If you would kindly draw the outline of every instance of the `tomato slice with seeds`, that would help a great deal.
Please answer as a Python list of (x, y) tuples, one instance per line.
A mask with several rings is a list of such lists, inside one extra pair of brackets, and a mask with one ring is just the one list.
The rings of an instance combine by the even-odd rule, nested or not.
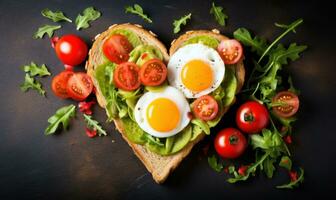
[(123, 62), (126, 62), (129, 58), (129, 53), (132, 51), (133, 47), (125, 36), (119, 34), (115, 34), (111, 36), (103, 43), (103, 52), (106, 57), (111, 61), (117, 64), (119, 64)]
[(279, 116), (285, 118), (291, 117), (292, 116), (298, 111), (299, 107), (299, 99), (297, 95), (292, 92), (288, 91), (281, 91), (283, 92), (279, 92), (272, 100), (272, 103), (275, 104), (279, 103), (284, 105), (277, 106), (273, 106), (273, 111)]
[(70, 71), (64, 71), (54, 77), (52, 81), (52, 86), (51, 84), (52, 90), (57, 97), (64, 99), (69, 97), (68, 93), (67, 92), (67, 83), (70, 77), (73, 76), (74, 72)]
[(91, 93), (93, 89), (93, 84), (91, 79), (87, 74), (80, 72), (79, 73), (75, 73), (68, 81), (67, 86), (67, 92), (70, 97), (75, 100), (81, 101), (87, 98)]
[(217, 101), (211, 96), (209, 95), (205, 95), (200, 97), (193, 103), (193, 111), (196, 117), (203, 120), (208, 121), (213, 119), (217, 116), (218, 110), (218, 105)]
[(228, 39), (230, 40), (222, 40), (219, 45), (217, 49), (217, 50), (219, 53), (225, 64), (234, 64), (238, 62), (241, 58), (243, 54), (243, 48), (241, 44), (237, 40), (233, 39)]
[(143, 84), (143, 85), (150, 86), (157, 86), (161, 84), (166, 80), (167, 74), (167, 68), (165, 64), (159, 59), (151, 59), (144, 63), (140, 70), (140, 79)]
[(113, 79), (116, 86), (116, 87), (127, 91), (131, 91), (136, 89), (140, 87), (140, 78), (139, 74), (140, 68), (134, 63), (130, 62), (126, 62), (117, 66), (114, 72)]

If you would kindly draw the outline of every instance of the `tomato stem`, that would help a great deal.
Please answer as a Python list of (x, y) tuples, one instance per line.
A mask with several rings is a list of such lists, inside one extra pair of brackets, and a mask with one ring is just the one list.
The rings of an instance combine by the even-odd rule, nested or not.
[(245, 113), (244, 117), (244, 121), (249, 122), (253, 122), (254, 121), (254, 117), (252, 113), (252, 112), (248, 113)]
[(232, 135), (229, 137), (229, 141), (231, 145), (233, 145), (237, 144), (239, 139), (238, 138), (236, 135)]

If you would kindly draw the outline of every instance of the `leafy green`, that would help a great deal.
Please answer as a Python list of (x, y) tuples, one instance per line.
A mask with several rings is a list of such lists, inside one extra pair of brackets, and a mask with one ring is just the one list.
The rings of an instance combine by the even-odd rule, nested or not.
[(292, 168), (292, 163), (291, 159), (287, 156), (282, 156), (282, 157), (279, 163), (279, 166), (284, 168), (288, 170), (291, 170)]
[(212, 7), (210, 11), (210, 14), (213, 14), (216, 20), (221, 26), (225, 26), (226, 25), (225, 21), (228, 17), (223, 11), (223, 7), (219, 6), (216, 6), (214, 2), (212, 2)]
[(87, 28), (91, 25), (88, 23), (97, 19), (101, 16), (101, 13), (93, 8), (94, 7), (88, 7), (83, 11), (83, 15), (79, 14), (78, 15), (75, 21), (76, 25), (76, 29), (79, 30), (83, 28)]
[(265, 159), (267, 159), (269, 155), (269, 153), (266, 153), (261, 157), (256, 160), (255, 163), (249, 166), (248, 167), (245, 173), (245, 175), (239, 174), (238, 172), (231, 168), (231, 171), (234, 176), (234, 177), (228, 179), (227, 181), (230, 183), (235, 183), (239, 181), (243, 181), (248, 179), (251, 175), (254, 176), (256, 171), (258, 167), (262, 166), (263, 163)]
[(45, 25), (39, 28), (38, 29), (34, 34), (33, 37), (34, 39), (43, 38), (44, 34), (48, 34), (49, 38), (51, 38), (55, 30), (60, 29), (61, 27), (61, 25)]
[(181, 28), (181, 25), (186, 25), (188, 18), (189, 20), (191, 19), (191, 15), (192, 15), (190, 12), (189, 14), (184, 16), (177, 20), (174, 20), (173, 24), (174, 28), (174, 32), (175, 34), (179, 32)]
[(72, 23), (72, 20), (68, 18), (65, 16), (64, 15), (62, 11), (58, 11), (54, 12), (47, 8), (41, 11), (42, 16), (43, 16), (50, 19), (54, 22), (64, 21), (68, 21), (68, 22)]
[(21, 90), (24, 92), (25, 92), (29, 89), (37, 90), (41, 96), (45, 96), (45, 91), (42, 87), (41, 83), (37, 81), (32, 77), (30, 77), (28, 73), (27, 75), (26, 73), (24, 83), (20, 85)]
[(254, 53), (255, 51), (258, 55), (262, 55), (265, 50), (266, 50), (267, 46), (266, 40), (257, 36), (256, 35), (253, 39), (249, 31), (245, 28), (238, 28), (233, 34), (234, 38), (238, 40), (244, 44), (245, 46), (249, 46)]
[(57, 129), (59, 129), (62, 123), (63, 129), (67, 129), (69, 125), (69, 122), (71, 118), (75, 117), (75, 110), (76, 106), (71, 104), (72, 105), (66, 106), (65, 106), (57, 110), (55, 114), (48, 119), (49, 126), (45, 129), (45, 135), (50, 135), (55, 133)]
[(132, 6), (129, 6), (125, 7), (125, 13), (130, 13), (135, 14), (141, 17), (146, 21), (149, 23), (152, 23), (152, 21), (147, 15), (143, 13), (143, 11), (142, 7), (138, 4), (134, 4), (133, 8)]
[(85, 122), (86, 120), (87, 126), (87, 127), (91, 129), (96, 130), (98, 131), (98, 135), (100, 136), (104, 135), (105, 137), (107, 134), (106, 132), (96, 120), (92, 119), (92, 116), (84, 114), (83, 114)]
[(23, 66), (23, 70), (27, 73), (30, 73), (31, 76), (35, 76), (37, 75), (41, 77), (46, 76), (52, 75), (51, 74), (48, 70), (45, 64), (43, 64), (40, 66), (39, 66), (33, 62), (31, 62), (30, 65), (27, 65)]
[(291, 31), (295, 30), (296, 27), (303, 23), (303, 19), (299, 19), (295, 21), (290, 24), (284, 32), (273, 41), (263, 53), (259, 59), (258, 62), (259, 64), (260, 62), (267, 53), (268, 55), (268, 53), (277, 42), (278, 42), (286, 35)]
[(214, 156), (208, 157), (208, 163), (212, 169), (213, 169), (217, 172), (221, 172), (223, 168), (223, 165), (222, 164), (218, 162), (216, 155), (212, 155)]
[(300, 169), (300, 174), (297, 180), (293, 181), (290, 182), (290, 183), (278, 186), (277, 187), (277, 188), (282, 189), (293, 189), (293, 188), (298, 186), (301, 182), (302, 184), (304, 180), (304, 171), (301, 167)]

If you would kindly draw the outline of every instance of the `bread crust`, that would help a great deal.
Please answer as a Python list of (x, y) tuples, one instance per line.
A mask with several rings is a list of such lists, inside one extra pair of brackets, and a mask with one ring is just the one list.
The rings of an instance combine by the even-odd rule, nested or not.
[[(193, 141), (188, 144), (180, 151), (172, 155), (162, 156), (148, 150), (145, 146), (133, 143), (126, 137), (122, 121), (119, 118), (113, 121), (117, 130), (118, 130), (137, 156), (140, 159), (147, 169), (152, 175), (154, 180), (158, 183), (162, 183), (166, 180), (168, 176), (181, 162), (190, 152), (195, 145), (204, 138), (205, 134), (201, 134)], [(143, 41), (145, 43), (153, 45), (160, 49), (164, 57), (164, 60), (167, 64), (169, 57), (167, 50), (161, 42), (155, 38), (155, 35), (151, 34), (149, 31), (145, 30), (137, 25), (127, 24), (121, 24), (119, 25), (113, 25), (106, 31), (98, 35), (89, 53), (89, 58), (86, 64), (87, 72), (91, 77), (97, 90), (96, 94), (99, 105), (104, 108), (106, 104), (104, 97), (101, 94), (98, 86), (94, 78), (94, 69), (101, 64), (98, 56), (101, 56), (101, 46), (104, 40), (108, 37), (110, 32), (118, 28), (129, 29), (135, 32)], [(199, 35), (208, 35), (216, 38), (220, 40), (224, 40), (229, 38), (219, 34), (219, 31), (213, 31), (202, 30), (198, 31), (190, 31), (176, 39), (172, 44), (170, 51), (171, 56), (183, 43), (186, 39)], [(238, 81), (238, 86), (237, 91), (239, 91), (243, 84), (245, 75), (245, 71), (242, 60), (238, 64), (227, 66), (233, 68)], [(224, 114), (229, 108), (230, 107), (225, 107)]]

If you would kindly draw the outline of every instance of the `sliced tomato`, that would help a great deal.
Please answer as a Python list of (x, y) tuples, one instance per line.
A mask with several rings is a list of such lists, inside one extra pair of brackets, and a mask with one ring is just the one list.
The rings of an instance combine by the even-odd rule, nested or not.
[(150, 60), (149, 60), (142, 65), (140, 71), (140, 79), (143, 84), (143, 85), (150, 86), (157, 86), (161, 84), (166, 80), (167, 74), (167, 68), (165, 64), (159, 59), (152, 59)]
[(299, 99), (297, 95), (292, 92), (288, 91), (281, 91), (283, 92), (279, 92), (272, 100), (272, 103), (275, 104), (279, 103), (280, 104), (284, 104), (282, 105), (273, 107), (273, 110), (278, 116), (286, 118), (293, 116), (298, 110), (299, 108)]
[(129, 54), (132, 50), (133, 48), (131, 44), (125, 36), (119, 34), (115, 34), (111, 36), (106, 40), (105, 41), (103, 45), (103, 52), (106, 57), (111, 61), (117, 64), (119, 64), (123, 62), (126, 62), (129, 58)]
[(67, 92), (69, 96), (70, 97), (75, 100), (81, 101), (87, 98), (91, 93), (93, 89), (93, 84), (91, 79), (87, 74), (80, 72), (79, 73), (75, 73), (68, 81), (67, 86)]
[(67, 92), (67, 83), (70, 77), (73, 76), (74, 72), (70, 71), (64, 71), (54, 77), (52, 81), (52, 86), (51, 84), (52, 90), (56, 96), (61, 98), (64, 99), (69, 97), (68, 93)]
[(114, 77), (113, 77), (116, 87), (124, 90), (131, 91), (136, 89), (140, 87), (140, 78), (139, 74), (140, 68), (134, 63), (130, 62), (126, 62), (117, 66), (114, 72)]
[(225, 64), (234, 64), (236, 63), (242, 58), (243, 54), (243, 49), (242, 45), (236, 40), (234, 39), (230, 39), (228, 40), (222, 40), (219, 45), (217, 49)]
[(196, 117), (203, 120), (208, 121), (213, 119), (217, 116), (218, 110), (218, 105), (217, 101), (211, 96), (209, 95), (205, 95), (198, 98), (198, 99), (194, 101), (193, 106), (193, 111)]

